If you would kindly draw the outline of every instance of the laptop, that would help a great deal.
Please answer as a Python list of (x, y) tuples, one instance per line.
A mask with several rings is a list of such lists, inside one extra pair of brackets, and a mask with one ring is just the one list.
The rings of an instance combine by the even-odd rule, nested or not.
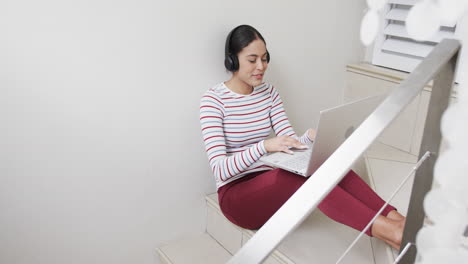
[(306, 150), (301, 150), (292, 148), (293, 154), (289, 154), (282, 152), (276, 152), (263, 155), (260, 160), (270, 166), (283, 169), (305, 177), (312, 175), (328, 158), (354, 131), (377, 107), (381, 102), (385, 99), (386, 95), (378, 95), (369, 97), (324, 110), (320, 111), (320, 115), (318, 125), (316, 131), (316, 137), (313, 144)]

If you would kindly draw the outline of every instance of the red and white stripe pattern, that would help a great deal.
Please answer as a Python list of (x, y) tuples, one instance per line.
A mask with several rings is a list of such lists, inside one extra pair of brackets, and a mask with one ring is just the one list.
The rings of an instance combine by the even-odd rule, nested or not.
[[(291, 126), (284, 110), (282, 101), (277, 91), (272, 85), (265, 83), (254, 88), (253, 92), (247, 96), (233, 93), (222, 82), (206, 92), (201, 100), (200, 113), (200, 119), (203, 137), (210, 165), (214, 173), (216, 184), (218, 188), (251, 172), (273, 169), (259, 161), (260, 157), (266, 153), (263, 143), (273, 129), (276, 136), (286, 135), (296, 137), (295, 133)], [(311, 143), (305, 133), (299, 140), (303, 143)]]

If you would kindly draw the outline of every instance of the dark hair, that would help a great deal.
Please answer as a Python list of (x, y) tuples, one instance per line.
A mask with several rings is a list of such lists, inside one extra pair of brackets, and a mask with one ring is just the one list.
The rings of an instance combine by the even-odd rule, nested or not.
[[(257, 39), (262, 40), (266, 45), (266, 43), (263, 37), (256, 29), (249, 25), (240, 25), (232, 30), (228, 35), (226, 39), (225, 50), (225, 59), (224, 63), (227, 70), (233, 72), (237, 71), (239, 68), (239, 64), (237, 56), (238, 53), (252, 42)], [(268, 51), (267, 52), (267, 60), (269, 63), (270, 57)]]

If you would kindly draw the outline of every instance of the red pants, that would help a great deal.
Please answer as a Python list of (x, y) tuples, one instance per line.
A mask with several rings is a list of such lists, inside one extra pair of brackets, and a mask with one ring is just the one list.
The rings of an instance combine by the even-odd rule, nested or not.
[[(252, 173), (235, 181), (223, 186), (218, 189), (218, 197), (220, 206), (223, 213), (231, 222), (241, 227), (249, 229), (259, 229), (298, 189), (307, 179), (309, 179), (280, 169), (275, 169), (270, 171)], [(318, 207), (325, 215), (338, 222), (351, 227), (361, 232), (379, 210), (385, 203), (354, 171), (350, 171), (342, 180), (321, 202)], [(388, 205), (381, 214), (385, 216), (392, 210), (396, 209), (392, 206)], [(370, 228), (366, 233), (370, 236), (372, 236)]]

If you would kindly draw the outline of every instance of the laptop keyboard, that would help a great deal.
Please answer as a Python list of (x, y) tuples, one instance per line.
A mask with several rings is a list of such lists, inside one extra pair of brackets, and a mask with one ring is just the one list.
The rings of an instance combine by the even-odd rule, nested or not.
[(294, 170), (299, 171), (305, 170), (308, 164), (309, 158), (309, 156), (307, 155), (298, 155), (297, 157), (287, 160), (283, 162), (282, 163), (283, 166), (288, 167)]

